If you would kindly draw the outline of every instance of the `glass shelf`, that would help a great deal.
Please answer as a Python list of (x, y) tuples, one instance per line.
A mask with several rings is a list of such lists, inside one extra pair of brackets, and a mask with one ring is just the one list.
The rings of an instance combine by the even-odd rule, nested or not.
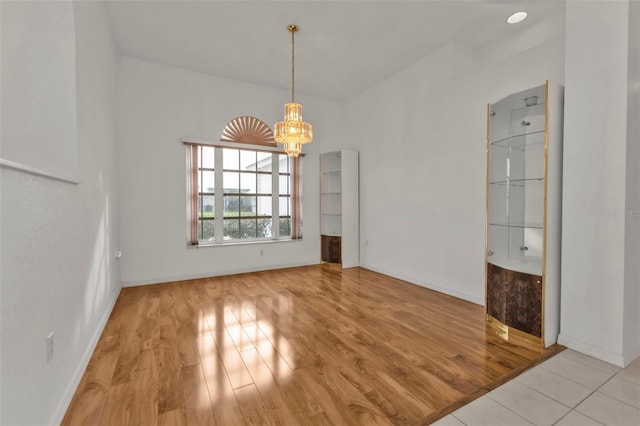
[(342, 211), (342, 202), (341, 193), (334, 190), (331, 190), (335, 188), (325, 188), (326, 193), (322, 193), (321, 202), (321, 213), (327, 215), (340, 215)]
[(510, 135), (500, 139), (490, 142), (490, 146), (503, 147), (520, 147), (539, 144), (544, 144), (544, 137), (545, 133), (544, 130), (534, 132), (517, 135)]
[(489, 153), (489, 183), (509, 182), (513, 183), (540, 180), (541, 182), (544, 176), (545, 138), (544, 132), (532, 136), (530, 135), (513, 138), (509, 138), (507, 145), (491, 145)]
[(524, 228), (539, 229), (543, 229), (543, 225), (540, 223), (491, 223), (490, 221), (489, 226), (511, 227), (514, 228)]
[(337, 195), (341, 194), (342, 188), (341, 178), (339, 174), (327, 174), (322, 176), (321, 183), (321, 193), (324, 195)]
[(331, 170), (327, 171), (322, 171), (322, 174), (327, 175), (340, 175), (341, 173), (341, 171), (339, 170)]
[(544, 178), (545, 177), (533, 177), (535, 178), (519, 179), (512, 179), (506, 180), (492, 181), (491, 180), (490, 185), (503, 185), (510, 184), (508, 183), (515, 185), (516, 187), (518, 183), (533, 182), (543, 182)]

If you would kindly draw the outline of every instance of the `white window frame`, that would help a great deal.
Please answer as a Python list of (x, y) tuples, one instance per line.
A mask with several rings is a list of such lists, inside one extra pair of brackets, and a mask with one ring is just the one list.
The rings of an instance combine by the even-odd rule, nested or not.
[[(301, 204), (299, 197), (294, 197), (292, 186), (300, 185), (300, 182), (294, 182), (293, 161), (289, 158), (289, 177), (290, 181), (289, 196), (289, 213), (281, 216), (279, 210), (280, 193), (279, 189), (280, 175), (279, 165), (280, 167), (279, 155), (286, 155), (285, 152), (275, 147), (228, 142), (216, 142), (199, 139), (182, 139), (182, 143), (187, 146), (187, 153), (188, 161), (191, 154), (190, 146), (202, 146), (213, 147), (215, 151), (214, 160), (214, 241), (199, 240), (200, 233), (196, 230), (196, 240), (191, 239), (191, 223), (195, 216), (197, 230), (201, 219), (187, 211), (187, 246), (207, 246), (218, 245), (297, 240), (302, 238), (301, 234), (300, 217), (295, 222), (294, 217), (295, 208), (292, 204), (296, 201)], [(265, 237), (224, 239), (224, 209), (223, 152), (225, 148), (259, 152), (272, 152), (272, 168), (271, 172), (272, 184), (271, 190), (272, 208), (272, 233), (271, 237)], [(288, 217), (290, 222), (290, 232), (288, 236), (280, 237), (280, 217)], [(188, 166), (187, 175), (187, 187), (192, 184), (192, 176)], [(187, 193), (187, 203), (188, 207), (191, 201), (188, 197), (192, 196)], [(298, 230), (294, 233), (294, 226), (298, 226)], [(192, 166), (198, 170), (199, 164)], [(300, 204), (297, 209), (299, 216)], [(197, 181), (194, 186), (197, 188)], [(196, 190), (196, 197), (199, 196)]]

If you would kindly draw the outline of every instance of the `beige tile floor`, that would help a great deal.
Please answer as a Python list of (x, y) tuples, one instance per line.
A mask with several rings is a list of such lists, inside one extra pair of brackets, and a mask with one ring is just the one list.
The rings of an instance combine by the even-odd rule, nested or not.
[(602, 425), (615, 426), (640, 426), (640, 357), (624, 369), (568, 349), (434, 423), (438, 426), (496, 426), (543, 425), (576, 426)]

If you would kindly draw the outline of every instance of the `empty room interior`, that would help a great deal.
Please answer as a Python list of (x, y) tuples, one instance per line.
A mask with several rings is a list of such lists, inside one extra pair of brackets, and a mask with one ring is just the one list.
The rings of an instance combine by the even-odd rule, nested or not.
[(497, 1), (4, 1), (0, 2), (1, 71), (0, 200), (0, 425), (427, 425), (640, 425), (640, 1)]

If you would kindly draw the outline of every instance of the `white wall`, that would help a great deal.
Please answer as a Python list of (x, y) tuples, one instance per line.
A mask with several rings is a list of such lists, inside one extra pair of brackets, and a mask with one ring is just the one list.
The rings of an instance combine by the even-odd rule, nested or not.
[(283, 118), (283, 105), (290, 98), (287, 92), (253, 84), (188, 71), (121, 56), (118, 68), (118, 132), (120, 159), (120, 183), (119, 192), (121, 204), (122, 278), (125, 286), (300, 265), (320, 263), (318, 152), (327, 151), (328, 142), (333, 140), (341, 127), (340, 104), (297, 93), (297, 99), (303, 106), (304, 118), (314, 126), (314, 141), (304, 148), (308, 154), (303, 161), (303, 239), (298, 241), (191, 248), (186, 247), (186, 193), (185, 148), (180, 142), (181, 138), (190, 137), (218, 141), (226, 123), (237, 116), (252, 115), (271, 125)]
[(78, 164), (77, 151), (76, 118), (75, 43), (73, 8), (71, 1), (55, 2), (2, 2), (2, 17), (1, 26), (2, 54), (1, 58), (2, 92), (1, 104), (3, 117), (1, 132), (2, 143), (0, 156), (4, 162), (9, 161), (50, 173), (67, 179), (76, 180)]
[[(628, 197), (633, 190), (626, 187), (627, 177), (637, 176), (637, 171), (627, 174), (626, 165), (638, 164), (637, 156), (627, 159), (627, 120), (629, 32), (628, 1), (596, 1), (592, 2), (570, 1), (566, 4), (565, 121), (563, 180), (563, 224), (561, 330), (559, 342), (574, 349), (618, 365), (624, 365), (632, 360), (625, 358), (623, 351), (623, 334), (626, 320), (633, 321), (638, 315), (625, 311), (638, 301), (625, 300), (625, 293), (638, 283), (626, 282), (635, 275), (630, 268), (626, 270), (629, 276), (625, 277), (625, 253), (636, 255), (630, 259), (637, 267), (637, 241), (626, 251), (625, 238), (633, 238), (625, 231), (631, 231), (637, 218), (625, 218)], [(631, 117), (637, 122), (637, 114)]]
[(557, 84), (563, 84), (563, 17), (555, 17), (507, 40), (472, 51), (459, 44), (450, 44), (347, 102), (347, 114), (351, 138), (342, 141), (345, 148), (354, 148), (360, 151), (361, 264), (365, 267), (484, 305), (484, 275), (486, 164), (486, 105), (510, 94), (543, 84), (548, 79)]
[[(77, 96), (77, 131), (79, 167), (79, 184), (68, 183), (3, 167), (1, 171), (1, 296), (1, 367), (2, 409), (0, 423), (8, 425), (59, 423), (84, 369), (120, 287), (118, 265), (113, 256), (117, 243), (116, 149), (115, 138), (115, 50), (102, 5), (98, 3), (74, 4), (76, 43), (76, 58), (64, 66), (75, 69)], [(9, 98), (5, 102), (21, 105), (21, 110), (38, 115), (41, 105), (33, 105), (34, 100)], [(46, 335), (54, 330), (54, 358), (46, 362)], [(47, 92), (41, 94), (45, 105), (55, 104)], [(34, 56), (40, 53), (38, 45), (25, 45)], [(39, 149), (38, 142), (34, 139), (28, 149)], [(53, 133), (45, 146), (58, 138)], [(6, 91), (3, 79), (3, 103)], [(2, 122), (6, 118), (3, 107)], [(49, 19), (57, 19), (54, 13)]]
[(627, 131), (626, 176), (626, 210), (628, 214), (625, 218), (625, 279), (624, 308), (623, 353), (624, 360), (626, 364), (640, 354), (640, 261), (640, 196), (640, 119), (640, 59), (640, 2), (632, 0), (629, 4), (629, 39), (628, 54), (629, 58), (628, 69)]

